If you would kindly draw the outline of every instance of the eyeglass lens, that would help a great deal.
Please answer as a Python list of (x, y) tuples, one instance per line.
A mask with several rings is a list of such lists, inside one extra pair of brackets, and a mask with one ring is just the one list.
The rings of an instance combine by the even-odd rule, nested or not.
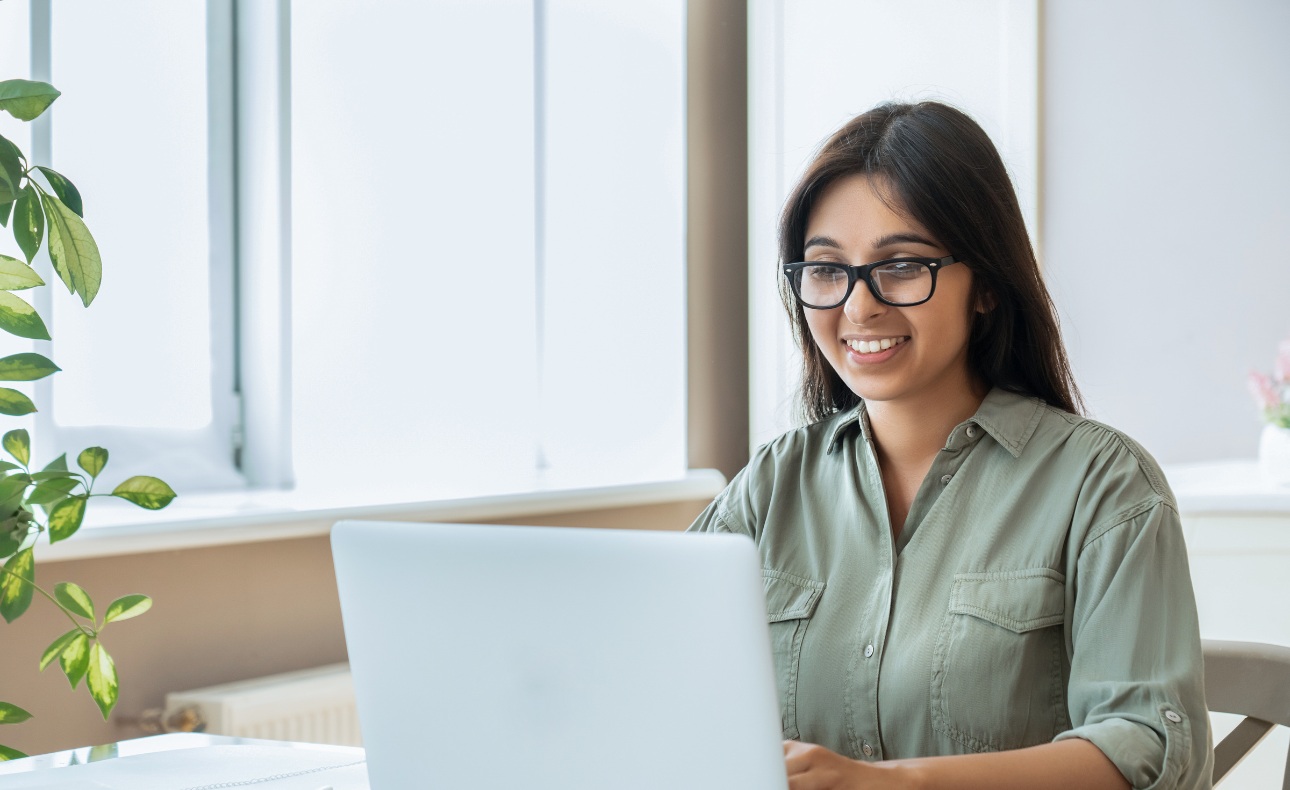
[[(914, 262), (893, 262), (876, 267), (869, 272), (874, 289), (884, 300), (896, 304), (913, 304), (924, 301), (930, 297), (933, 283), (932, 270), (925, 264)], [(796, 286), (801, 300), (809, 306), (828, 308), (838, 306), (846, 300), (849, 283), (848, 268), (834, 264), (818, 264), (804, 267), (796, 273)]]

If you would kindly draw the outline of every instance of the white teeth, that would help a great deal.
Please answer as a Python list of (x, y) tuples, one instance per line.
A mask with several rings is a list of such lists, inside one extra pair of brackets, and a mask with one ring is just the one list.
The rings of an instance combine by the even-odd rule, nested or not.
[(895, 337), (893, 338), (886, 338), (879, 340), (850, 340), (846, 341), (848, 346), (853, 350), (861, 354), (870, 354), (885, 350), (901, 344), (908, 339), (904, 337)]

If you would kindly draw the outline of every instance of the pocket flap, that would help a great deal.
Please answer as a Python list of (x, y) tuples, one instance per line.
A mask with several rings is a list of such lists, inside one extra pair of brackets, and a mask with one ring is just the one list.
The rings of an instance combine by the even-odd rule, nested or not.
[(772, 623), (787, 620), (806, 618), (811, 616), (825, 587), (826, 583), (770, 569), (763, 569), (763, 575), (768, 621)]
[(1037, 568), (1003, 572), (955, 574), (950, 600), (950, 613), (971, 615), (1018, 633), (1059, 624), (1064, 621), (1065, 597), (1064, 575), (1047, 568)]

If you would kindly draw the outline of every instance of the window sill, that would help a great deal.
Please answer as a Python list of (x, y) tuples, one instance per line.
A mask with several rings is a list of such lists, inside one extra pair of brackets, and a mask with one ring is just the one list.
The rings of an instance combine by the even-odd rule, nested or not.
[(151, 513), (117, 500), (95, 498), (90, 504), (85, 523), (72, 539), (52, 545), (42, 539), (35, 548), (38, 563), (327, 535), (335, 521), (346, 519), (425, 521), (493, 520), (519, 516), (711, 499), (726, 485), (723, 476), (717, 470), (697, 469), (672, 479), (619, 482), (593, 482), (555, 479), (538, 475), (522, 483), (479, 485), (476, 490), (433, 498), (418, 497), (391, 491), (346, 492), (343, 496), (324, 492), (246, 490), (237, 492), (181, 496), (165, 510)]

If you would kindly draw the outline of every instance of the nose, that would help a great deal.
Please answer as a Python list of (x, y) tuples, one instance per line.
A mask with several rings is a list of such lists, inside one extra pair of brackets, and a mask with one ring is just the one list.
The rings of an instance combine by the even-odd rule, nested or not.
[(878, 300), (872, 293), (867, 283), (861, 280), (857, 280), (851, 294), (843, 306), (844, 316), (854, 325), (864, 325), (887, 310), (888, 306)]

